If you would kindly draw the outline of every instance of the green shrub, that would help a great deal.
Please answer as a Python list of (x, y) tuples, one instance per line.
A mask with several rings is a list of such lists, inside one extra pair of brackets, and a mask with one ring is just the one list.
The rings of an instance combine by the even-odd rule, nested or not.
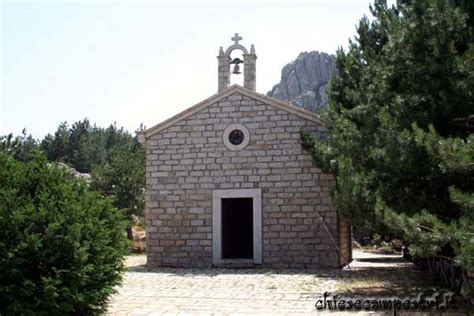
[(33, 161), (26, 163), (18, 161), (0, 151), (0, 315), (21, 314), (46, 314), (50, 315), (77, 314), (96, 314), (104, 311), (108, 298), (114, 291), (114, 286), (120, 283), (123, 269), (123, 257), (127, 248), (127, 241), (123, 233), (125, 225), (122, 215), (113, 207), (110, 200), (104, 198), (98, 193), (90, 190), (85, 183), (74, 179), (56, 166), (48, 163), (39, 153)]

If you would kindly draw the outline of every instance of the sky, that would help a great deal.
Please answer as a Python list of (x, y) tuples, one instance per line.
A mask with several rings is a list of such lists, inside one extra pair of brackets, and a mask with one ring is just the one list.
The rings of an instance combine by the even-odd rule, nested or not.
[(0, 1), (1, 24), (0, 71), (1, 76), (0, 101), (0, 135), (21, 133), (24, 128), (37, 139), (55, 131), (60, 123), (66, 121), (70, 124), (87, 117), (92, 123), (105, 127), (114, 122), (132, 132), (142, 124), (150, 127), (217, 93), (217, 56), (220, 45), (226, 48), (232, 44), (231, 37), (237, 32), (244, 38), (240, 43), (249, 48), (254, 43), (257, 56), (257, 92), (266, 93), (280, 81), (282, 67), (296, 58), (300, 52), (313, 50), (334, 54), (339, 47), (347, 47), (349, 38), (355, 37), (355, 27), (361, 17), (369, 14), (369, 0), (255, 1), (106, 1)]

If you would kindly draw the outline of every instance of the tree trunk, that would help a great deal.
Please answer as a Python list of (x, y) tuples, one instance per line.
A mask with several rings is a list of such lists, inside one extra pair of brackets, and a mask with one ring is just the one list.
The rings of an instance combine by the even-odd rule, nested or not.
[(131, 226), (127, 226), (127, 238), (132, 241), (133, 241), (133, 233), (132, 228)]

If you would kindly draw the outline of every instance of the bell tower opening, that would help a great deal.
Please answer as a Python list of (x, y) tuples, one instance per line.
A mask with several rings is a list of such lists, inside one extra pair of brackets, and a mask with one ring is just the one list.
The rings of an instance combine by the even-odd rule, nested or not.
[(230, 85), (237, 84), (243, 86), (244, 86), (244, 79), (242, 74), (244, 73), (244, 67), (245, 67), (243, 59), (243, 55), (240, 51), (236, 50), (235, 50), (231, 52), (230, 70), (231, 74), (230, 75)]
[[(254, 45), (252, 44), (249, 52), (246, 47), (240, 44), (239, 41), (243, 39), (237, 32), (231, 39), (231, 40), (235, 42), (224, 51), (223, 47), (220, 47), (218, 58), (218, 92), (219, 92), (227, 88), (231, 84), (240, 84), (245, 88), (254, 91), (256, 90), (256, 57)], [(238, 78), (242, 76), (244, 78)]]

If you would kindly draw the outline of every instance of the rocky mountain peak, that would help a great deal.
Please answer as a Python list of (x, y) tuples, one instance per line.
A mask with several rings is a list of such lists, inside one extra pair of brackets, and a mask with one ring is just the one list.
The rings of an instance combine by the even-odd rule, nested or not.
[(310, 52), (303, 52), (292, 62), (283, 67), (281, 77), (281, 81), (266, 95), (285, 101), (289, 101), (306, 109), (312, 111), (319, 107), (327, 108), (327, 104), (326, 91), (331, 78), (336, 71), (335, 56), (322, 52), (312, 51)]

